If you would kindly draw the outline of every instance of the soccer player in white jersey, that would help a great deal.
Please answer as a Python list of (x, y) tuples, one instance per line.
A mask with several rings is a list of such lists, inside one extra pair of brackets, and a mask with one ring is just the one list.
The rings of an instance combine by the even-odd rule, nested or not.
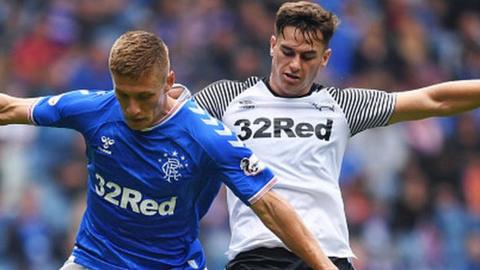
[[(324, 87), (314, 82), (318, 73), (325, 68), (332, 52), (328, 45), (338, 23), (337, 17), (313, 2), (285, 2), (278, 10), (275, 23), (275, 31), (270, 40), (271, 72), (268, 78), (251, 77), (244, 82), (224, 80), (213, 83), (195, 95), (195, 99), (201, 106), (236, 132), (241, 140), (279, 176), (279, 182), (273, 189), (289, 201), (299, 212), (305, 223), (318, 239), (323, 249), (340, 270), (353, 269), (351, 259), (354, 255), (350, 247), (344, 207), (338, 181), (343, 156), (349, 138), (366, 129), (387, 125), (402, 121), (420, 119), (428, 117), (450, 115), (475, 108), (480, 105), (480, 80), (447, 82), (400, 93), (391, 93), (367, 89)], [(289, 251), (278, 238), (262, 226), (260, 220), (228, 190), (227, 199), (232, 237), (227, 254), (230, 260), (227, 269), (310, 269)]]
[(316, 269), (337, 269), (320, 250), (318, 243), (302, 223), (291, 206), (270, 190), (276, 179), (233, 133), (220, 122), (209, 115), (192, 100), (176, 101), (165, 94), (174, 85), (174, 74), (170, 69), (167, 47), (156, 35), (141, 31), (131, 31), (118, 38), (110, 51), (109, 66), (115, 86), (115, 91), (96, 91), (82, 90), (69, 92), (56, 96), (25, 99), (0, 94), (0, 124), (31, 124), (75, 129), (83, 135), (87, 145), (88, 175), (87, 207), (83, 217), (72, 254), (61, 270), (96, 269), (207, 269), (203, 250), (198, 239), (199, 219), (205, 214), (223, 182), (277, 235), (294, 251)]

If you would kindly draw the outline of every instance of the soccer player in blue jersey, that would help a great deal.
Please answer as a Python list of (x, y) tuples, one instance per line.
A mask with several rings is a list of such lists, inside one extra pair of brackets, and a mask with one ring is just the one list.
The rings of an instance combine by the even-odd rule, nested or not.
[(200, 218), (206, 213), (222, 182), (226, 184), (242, 202), (251, 207), (261, 220), (294, 252), (316, 269), (337, 269), (322, 252), (314, 237), (305, 227), (290, 205), (270, 190), (276, 181), (275, 176), (237, 138), (233, 133), (220, 122), (210, 116), (192, 100), (175, 100), (165, 94), (174, 86), (174, 73), (170, 70), (167, 46), (156, 36), (143, 30), (124, 33), (116, 42), (110, 51), (109, 66), (115, 86), (115, 91), (98, 91), (80, 90), (53, 96), (25, 99), (0, 94), (0, 124), (28, 124), (75, 129), (83, 135), (87, 145), (88, 177), (87, 207), (80, 226), (72, 255), (61, 270), (94, 269), (206, 269), (205, 257), (198, 238)]

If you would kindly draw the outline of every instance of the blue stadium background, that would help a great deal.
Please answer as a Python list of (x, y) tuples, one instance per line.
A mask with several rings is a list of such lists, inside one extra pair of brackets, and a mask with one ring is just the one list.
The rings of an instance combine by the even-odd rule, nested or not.
[[(242, 80), (251, 74), (267, 75), (269, 66), (268, 41), (273, 29), (274, 11), (284, 1), (182, 0), (171, 1), (137, 0), (0, 0), (0, 88), (3, 93), (26, 97), (60, 93), (70, 89), (89, 88), (108, 89), (112, 87), (107, 68), (107, 53), (114, 39), (128, 29), (143, 29), (158, 33), (170, 48), (177, 79), (195, 92), (215, 80), (225, 78)], [(357, 270), (375, 270), (406, 269), (467, 270), (480, 269), (480, 111), (474, 111), (460, 116), (407, 123), (365, 132), (352, 139), (345, 161), (341, 181), (351, 233), (351, 243), (358, 257), (355, 263)], [(341, 17), (342, 23), (332, 42), (333, 56), (328, 68), (318, 79), (322, 84), (398, 90), (415, 88), (440, 81), (480, 77), (480, 2), (476, 0), (352, 0), (336, 1), (318, 1)], [(83, 142), (79, 135), (69, 131), (19, 126), (0, 127), (0, 270), (21, 269), (57, 269), (68, 256), (83, 207), (86, 175)], [(223, 254), (229, 237), (224, 198), (222, 192), (202, 224), (202, 240), (209, 255), (209, 270), (221, 270), (226, 259)]]

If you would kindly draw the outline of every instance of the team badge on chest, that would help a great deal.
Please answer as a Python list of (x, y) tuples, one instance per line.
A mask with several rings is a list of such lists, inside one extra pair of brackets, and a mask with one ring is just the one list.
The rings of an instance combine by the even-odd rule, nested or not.
[(188, 168), (189, 164), (188, 161), (184, 155), (180, 155), (177, 151), (174, 151), (170, 153), (164, 153), (162, 158), (158, 159), (161, 165), (161, 169), (163, 173), (163, 179), (168, 182), (172, 184), (172, 181), (179, 181), (182, 176), (182, 170)]

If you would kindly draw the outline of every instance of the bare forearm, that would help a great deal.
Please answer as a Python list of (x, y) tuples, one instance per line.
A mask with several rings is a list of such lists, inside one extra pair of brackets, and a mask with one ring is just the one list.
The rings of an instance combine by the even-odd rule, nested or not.
[(0, 94), (0, 125), (15, 124), (30, 124), (29, 115), (29, 110), (32, 105), (36, 99), (33, 98), (27, 99), (13, 97), (5, 94)]
[(416, 90), (401, 92), (397, 94), (397, 100), (395, 110), (389, 123), (404, 121), (421, 119), (436, 116), (446, 116), (455, 114), (474, 109), (480, 107), (480, 80), (465, 80), (461, 81), (455, 81), (442, 83), (433, 85)]
[(433, 100), (437, 101), (440, 105), (440, 111), (445, 115), (449, 115), (458, 113), (476, 108), (480, 106), (480, 80), (465, 80), (461, 81), (455, 81), (442, 83), (428, 88)]
[(252, 208), (261, 219), (264, 224), (281, 239), (284, 244), (293, 252), (301, 258), (314, 269), (336, 269), (336, 268), (326, 255), (321, 250), (316, 239), (304, 225), (292, 207), (285, 201), (276, 195), (273, 195), (271, 200), (264, 205)]

